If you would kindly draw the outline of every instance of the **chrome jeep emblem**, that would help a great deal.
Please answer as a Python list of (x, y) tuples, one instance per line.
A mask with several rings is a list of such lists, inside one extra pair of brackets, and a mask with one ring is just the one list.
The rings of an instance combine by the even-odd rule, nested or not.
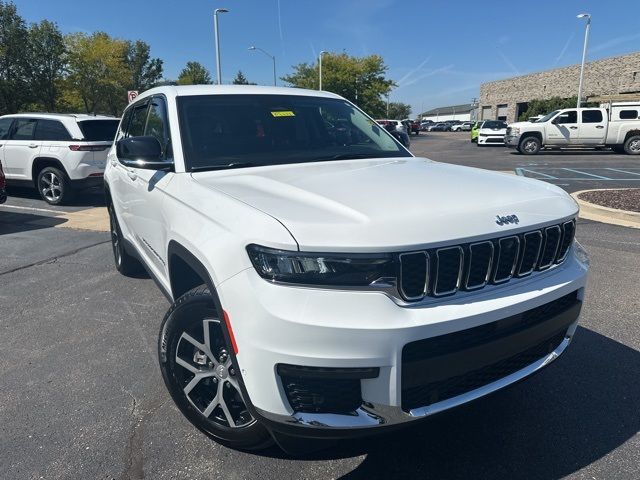
[(516, 215), (512, 215), (502, 216), (496, 215), (496, 223), (501, 226), (508, 224), (517, 224), (519, 223), (519, 219)]

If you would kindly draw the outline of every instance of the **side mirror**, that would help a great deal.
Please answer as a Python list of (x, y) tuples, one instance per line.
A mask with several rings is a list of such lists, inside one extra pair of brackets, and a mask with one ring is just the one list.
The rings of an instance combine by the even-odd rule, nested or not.
[(134, 168), (154, 170), (171, 170), (174, 165), (172, 161), (168, 161), (162, 160), (162, 146), (155, 136), (139, 136), (137, 137), (130, 137), (119, 140), (116, 145), (116, 152), (119, 160), (126, 166)]

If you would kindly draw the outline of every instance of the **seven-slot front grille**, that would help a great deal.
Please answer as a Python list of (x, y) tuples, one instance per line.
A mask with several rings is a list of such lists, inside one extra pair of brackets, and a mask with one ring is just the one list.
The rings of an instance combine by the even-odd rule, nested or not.
[(564, 261), (572, 244), (575, 233), (575, 220), (536, 230), (474, 243), (458, 245), (423, 251), (400, 254), (399, 292), (406, 301), (418, 301), (427, 296), (439, 297), (449, 295), (461, 290), (466, 291), (477, 290), (488, 284), (499, 284), (507, 282), (515, 277), (524, 277), (537, 270), (544, 270)]

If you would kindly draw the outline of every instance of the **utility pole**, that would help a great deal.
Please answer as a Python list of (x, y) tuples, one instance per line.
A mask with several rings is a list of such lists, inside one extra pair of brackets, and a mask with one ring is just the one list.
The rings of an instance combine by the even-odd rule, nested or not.
[(221, 72), (220, 49), (219, 33), (218, 22), (218, 13), (226, 13), (230, 11), (224, 8), (217, 8), (214, 12), (214, 28), (215, 40), (216, 62), (216, 66), (217, 84), (219, 85), (222, 83), (221, 78)]

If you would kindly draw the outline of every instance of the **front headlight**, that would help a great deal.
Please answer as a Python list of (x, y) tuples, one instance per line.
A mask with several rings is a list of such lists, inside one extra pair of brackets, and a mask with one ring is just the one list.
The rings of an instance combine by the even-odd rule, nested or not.
[(253, 244), (247, 247), (247, 252), (254, 267), (260, 276), (268, 280), (286, 283), (335, 286), (368, 286), (377, 280), (396, 276), (394, 260), (392, 254), (362, 254), (310, 253), (272, 249)]
[(519, 135), (520, 133), (520, 128), (516, 127), (512, 127), (511, 130), (511, 134), (514, 135)]

